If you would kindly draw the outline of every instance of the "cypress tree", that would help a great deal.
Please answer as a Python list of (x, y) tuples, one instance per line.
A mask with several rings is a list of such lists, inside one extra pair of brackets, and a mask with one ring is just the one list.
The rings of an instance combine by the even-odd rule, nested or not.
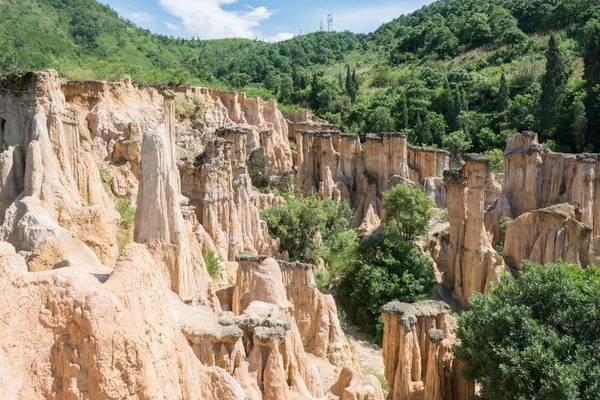
[(540, 100), (540, 113), (539, 117), (540, 129), (543, 138), (553, 137), (555, 128), (556, 119), (562, 106), (564, 90), (568, 76), (565, 70), (564, 63), (561, 57), (560, 51), (556, 37), (552, 34), (549, 41), (548, 49), (546, 53), (546, 72), (543, 79), (542, 86), (542, 92)]
[(448, 126), (451, 133), (459, 129), (458, 122), (458, 118), (460, 114), (465, 108), (466, 97), (457, 86), (454, 91), (448, 112), (446, 117)]
[(308, 99), (310, 104), (313, 109), (318, 109), (318, 98), (319, 90), (318, 77), (316, 71), (313, 74), (310, 93), (309, 95), (309, 99)]
[(353, 78), (351, 74), (349, 65), (347, 65), (347, 69), (346, 84), (345, 83), (346, 88), (346, 92), (351, 99), (353, 103), (356, 101), (357, 95), (357, 87), (355, 86)]
[(587, 46), (584, 58), (584, 70), (585, 88), (586, 94), (584, 102), (586, 110), (586, 115), (588, 123), (587, 132), (587, 143), (592, 145), (595, 152), (600, 152), (600, 22), (595, 22), (589, 27), (588, 34)]
[(401, 98), (402, 104), (402, 126), (405, 130), (409, 129), (409, 113), (407, 103), (407, 98), (405, 93), (403, 93)]
[(421, 143), (422, 141), (423, 145), (427, 145), (431, 144), (432, 140), (431, 136), (431, 125), (428, 112), (425, 109), (424, 116), (424, 120), (422, 128), (421, 139)]
[(503, 73), (500, 80), (500, 86), (497, 99), (496, 106), (497, 112), (501, 113), (505, 112), (508, 108), (510, 104), (510, 91), (506, 77), (504, 73)]
[(422, 133), (423, 127), (420, 111), (417, 115), (415, 130), (416, 136), (418, 141), (421, 142), (422, 140)]

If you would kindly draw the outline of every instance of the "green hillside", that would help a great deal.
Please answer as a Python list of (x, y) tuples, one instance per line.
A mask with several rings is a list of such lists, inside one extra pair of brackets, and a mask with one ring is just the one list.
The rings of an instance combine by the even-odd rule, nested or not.
[[(305, 107), (349, 130), (361, 133), (397, 130), (407, 131), (413, 144), (443, 147), (458, 151), (492, 151), (503, 146), (505, 136), (517, 130), (531, 129), (540, 132), (542, 139), (558, 150), (581, 151), (594, 149), (600, 152), (597, 96), (600, 5), (594, 0), (440, 0), (409, 15), (400, 17), (367, 35), (344, 32), (320, 32), (299, 36), (285, 42), (269, 43), (244, 39), (187, 40), (152, 34), (119, 17), (113, 10), (92, 0), (5, 0), (0, 3), (0, 77), (31, 69), (54, 68), (67, 78), (116, 80), (128, 73), (136, 83), (197, 84), (246, 91), (249, 95), (276, 98), (288, 109)], [(546, 71), (547, 59), (551, 60), (548, 75)], [(556, 38), (549, 47), (551, 34)]]

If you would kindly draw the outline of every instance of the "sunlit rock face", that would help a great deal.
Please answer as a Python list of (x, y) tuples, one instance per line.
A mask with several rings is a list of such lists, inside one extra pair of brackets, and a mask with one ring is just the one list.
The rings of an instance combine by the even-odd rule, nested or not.
[(454, 292), (462, 304), (466, 305), (473, 293), (478, 292), (482, 293), (488, 290), (491, 283), (499, 281), (499, 277), (504, 268), (504, 261), (493, 248), (491, 239), (484, 225), (485, 197), (485, 187), (489, 177), (490, 160), (477, 155), (466, 155), (464, 166), (459, 170), (449, 170), (444, 173), (444, 181), (447, 189), (448, 211), (450, 230), (445, 269)]
[[(126, 76), (121, 82), (62, 82), (53, 70), (28, 75), (0, 92), (0, 310), (5, 317), (0, 324), (0, 382), (8, 398), (105, 399), (276, 399), (329, 397), (383, 399), (382, 389), (376, 378), (360, 374), (353, 348), (341, 331), (333, 298), (316, 290), (311, 266), (276, 261), (279, 244), (269, 236), (259, 211), (283, 204), (283, 198), (254, 191), (246, 163), (251, 151), (264, 147), (270, 169), (284, 173), (292, 169), (293, 153), (288, 146), (288, 125), (274, 102), (247, 98), (242, 94), (199, 88), (144, 87), (132, 84)], [(205, 258), (207, 253), (227, 268), (211, 277)], [(323, 374), (335, 374), (335, 390), (323, 386)], [(237, 258), (244, 251), (253, 255)]]
[(592, 237), (600, 237), (600, 210), (597, 206), (600, 198), (599, 182), (600, 154), (572, 154), (554, 153), (547, 146), (539, 144), (537, 134), (530, 132), (523, 132), (508, 137), (504, 163), (505, 169), (503, 190), (495, 205), (491, 208), (486, 216), (486, 224), (493, 235), (497, 237), (501, 217), (517, 218), (525, 213), (561, 203), (568, 203), (575, 208), (576, 219), (592, 229)]
[(443, 302), (428, 301), (412, 304), (392, 302), (382, 307), (384, 326), (384, 334), (383, 351), (386, 379), (389, 385), (388, 400), (417, 399), (434, 399), (468, 400), (475, 394), (474, 385), (466, 382), (460, 374), (460, 364), (452, 355), (452, 346), (458, 342), (453, 333), (455, 322), (449, 311), (449, 306)]

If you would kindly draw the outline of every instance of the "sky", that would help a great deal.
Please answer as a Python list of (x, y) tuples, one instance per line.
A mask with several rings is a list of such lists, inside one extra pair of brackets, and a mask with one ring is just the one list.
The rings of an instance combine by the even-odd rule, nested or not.
[(361, 0), (308, 0), (298, 1), (266, 0), (99, 0), (114, 9), (123, 17), (150, 31), (177, 37), (199, 37), (203, 39), (212, 39), (238, 37), (271, 41), (286, 40), (296, 35), (320, 30), (321, 21), (327, 30), (327, 18), (330, 13), (333, 19), (333, 30), (339, 31), (348, 30), (357, 33), (367, 33), (375, 30), (381, 25), (403, 14), (409, 13), (434, 0)]

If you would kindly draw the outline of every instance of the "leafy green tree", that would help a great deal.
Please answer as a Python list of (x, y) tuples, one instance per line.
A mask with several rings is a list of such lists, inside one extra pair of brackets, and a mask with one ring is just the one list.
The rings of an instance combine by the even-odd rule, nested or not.
[(236, 72), (228, 74), (225, 78), (225, 80), (230, 87), (241, 89), (249, 85), (252, 80), (251, 76), (245, 73), (239, 73)]
[(510, 106), (510, 89), (505, 74), (503, 73), (500, 80), (500, 85), (497, 98), (496, 107), (497, 112), (504, 113)]
[(495, 173), (500, 173), (504, 172), (504, 151), (500, 149), (496, 148), (497, 149), (492, 149), (487, 151), (483, 153), (484, 156), (490, 159), (491, 163), (490, 172)]
[(354, 310), (349, 315), (350, 320), (356, 324), (369, 336), (381, 343), (383, 331), (380, 309), (387, 302), (395, 300), (412, 303), (426, 298), (434, 283), (433, 265), (430, 257), (421, 253), (413, 242), (418, 236), (426, 234), (429, 220), (434, 206), (432, 200), (426, 196), (420, 188), (403, 185), (397, 185), (384, 194), (384, 206), (388, 212), (384, 230), (365, 238), (347, 258), (345, 272), (338, 288), (338, 298), (346, 310)]
[[(326, 249), (338, 234), (347, 230), (351, 221), (352, 213), (348, 204), (344, 202), (339, 206), (331, 200), (321, 201), (314, 195), (306, 198), (302, 197), (289, 197), (284, 206), (276, 207), (265, 212), (261, 215), (266, 222), (270, 233), (274, 237), (280, 238), (282, 250), (288, 251), (290, 258), (295, 261), (314, 262), (323, 257)], [(319, 235), (323, 243), (317, 243)]]
[(435, 278), (431, 258), (420, 253), (415, 245), (402, 239), (399, 235), (394, 234), (393, 230), (377, 233), (368, 237), (361, 242), (356, 250), (346, 259), (346, 270), (338, 287), (337, 297), (345, 310), (353, 310), (347, 314), (349, 319), (374, 341), (381, 343), (383, 335), (383, 325), (380, 308), (389, 302), (394, 300), (411, 303), (426, 299), (433, 286)]
[(466, 135), (464, 131), (460, 130), (459, 131), (455, 131), (449, 134), (443, 138), (442, 145), (444, 148), (449, 150), (457, 154), (463, 154), (470, 150), (472, 143), (471, 139)]
[(380, 106), (374, 109), (369, 111), (367, 115), (366, 126), (366, 130), (373, 133), (390, 132), (394, 130), (394, 121), (391, 115), (390, 109), (386, 107)]
[(540, 99), (540, 112), (539, 116), (540, 126), (540, 131), (542, 135), (542, 139), (553, 137), (554, 133), (556, 120), (560, 112), (565, 93), (565, 88), (569, 75), (566, 70), (557, 39), (553, 33), (549, 40), (549, 44), (546, 53), (546, 71), (542, 83), (542, 93)]
[(401, 108), (402, 112), (401, 115), (402, 115), (401, 124), (402, 128), (406, 130), (407, 129), (409, 128), (409, 114), (407, 102), (406, 95), (404, 92), (401, 97)]
[(481, 388), (479, 398), (491, 400), (528, 399), (574, 400), (579, 399), (590, 400), (597, 399), (600, 392), (600, 358), (597, 353), (600, 346), (600, 325), (597, 320), (600, 313), (600, 270), (596, 267), (583, 268), (562, 263), (541, 266), (526, 262), (519, 280), (513, 280), (507, 276), (486, 295), (476, 294), (470, 299), (471, 309), (459, 317), (457, 334), (461, 344), (455, 347), (454, 354), (466, 364), (462, 372), (465, 377), (478, 383)]
[(292, 102), (293, 88), (293, 80), (289, 75), (285, 75), (280, 81), (279, 92), (279, 101), (283, 103), (288, 104)]
[(403, 184), (399, 184), (394, 186), (389, 190), (383, 194), (383, 206), (386, 210), (386, 217), (385, 221), (387, 226), (392, 225), (403, 239), (412, 242), (418, 237), (426, 234), (429, 221), (433, 214), (433, 210), (435, 206), (432, 199), (425, 195), (423, 191), (420, 187), (415, 187)]

